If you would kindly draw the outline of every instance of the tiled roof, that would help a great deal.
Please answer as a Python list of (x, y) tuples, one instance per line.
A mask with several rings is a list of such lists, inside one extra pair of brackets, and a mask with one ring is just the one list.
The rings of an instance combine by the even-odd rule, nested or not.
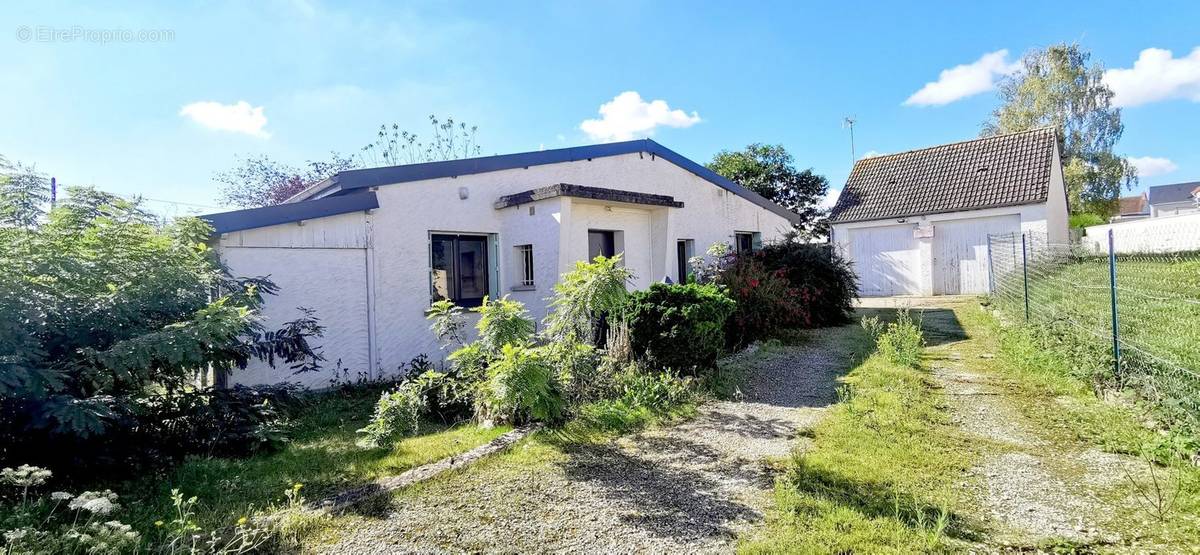
[(1149, 204), (1156, 205), (1164, 203), (1189, 201), (1193, 200), (1193, 195), (1195, 190), (1200, 187), (1200, 182), (1187, 182), (1183, 183), (1149, 187)]
[(1048, 195), (1056, 136), (1052, 127), (943, 145), (900, 153), (863, 159), (857, 162), (831, 213), (831, 222), (838, 223), (883, 219), (1046, 202)]
[(1119, 200), (1119, 215), (1128, 215), (1147, 214), (1150, 212), (1146, 196), (1144, 193), (1140, 195), (1129, 197), (1121, 197)]

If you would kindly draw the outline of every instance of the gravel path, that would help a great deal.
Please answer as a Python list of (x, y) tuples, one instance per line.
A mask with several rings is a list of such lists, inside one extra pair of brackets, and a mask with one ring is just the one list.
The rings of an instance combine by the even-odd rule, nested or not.
[(569, 445), (560, 450), (528, 444), (503, 457), (482, 462), (460, 474), (420, 486), (397, 497), (385, 517), (367, 517), (365, 524), (343, 535), (340, 544), (318, 547), (318, 551), (332, 553), (463, 552), (679, 553), (732, 552), (737, 533), (762, 520), (770, 495), (773, 476), (765, 463), (769, 458), (787, 456), (796, 445), (798, 432), (814, 424), (828, 406), (836, 401), (836, 378), (847, 370), (853, 357), (839, 337), (851, 330), (844, 328), (818, 331), (805, 346), (784, 348), (760, 355), (740, 402), (715, 402), (701, 407), (695, 419), (602, 444)]

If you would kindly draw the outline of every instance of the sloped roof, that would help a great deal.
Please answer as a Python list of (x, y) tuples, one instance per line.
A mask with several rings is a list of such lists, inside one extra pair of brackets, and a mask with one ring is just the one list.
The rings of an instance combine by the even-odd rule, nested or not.
[(495, 171), (637, 153), (652, 157), (660, 157), (702, 178), (794, 223), (800, 216), (650, 139), (630, 141), (455, 160), (366, 169), (344, 171), (298, 195), (288, 202), (294, 202), (319, 196), (343, 195), (350, 191), (386, 185), (440, 178), (483, 173)]
[(840, 223), (884, 219), (996, 207), (1041, 203), (1047, 200), (1057, 138), (1053, 128), (1041, 128), (1029, 131), (977, 139), (858, 160), (831, 213), (831, 222)]
[(1189, 201), (1193, 200), (1193, 192), (1200, 187), (1200, 182), (1187, 182), (1181, 183), (1149, 187), (1149, 204), (1154, 205), (1164, 203)]
[(362, 191), (355, 194), (317, 199), (284, 204), (204, 215), (199, 218), (207, 220), (217, 234), (305, 220), (358, 211), (378, 208), (379, 204), (375, 193), (370, 191)]
[(1123, 216), (1127, 215), (1148, 214), (1150, 210), (1145, 193), (1139, 195), (1128, 197), (1121, 197), (1119, 200), (1119, 215)]

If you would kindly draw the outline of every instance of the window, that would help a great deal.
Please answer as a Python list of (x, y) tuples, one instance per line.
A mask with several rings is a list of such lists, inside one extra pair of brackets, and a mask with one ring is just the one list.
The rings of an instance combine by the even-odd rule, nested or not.
[(487, 236), (465, 235), (433, 234), (431, 238), (431, 296), (434, 301), (448, 299), (463, 307), (476, 307), (481, 305), (483, 297), (489, 293), (488, 240)]
[(534, 278), (533, 247), (530, 243), (525, 245), (519, 245), (515, 247), (517, 268), (517, 286), (513, 289), (533, 289), (535, 285)]
[(677, 277), (678, 283), (687, 283), (687, 277), (691, 274), (689, 266), (689, 261), (694, 255), (694, 240), (688, 239), (681, 239), (677, 241)]
[(613, 257), (616, 253), (614, 232), (610, 231), (594, 230), (589, 230), (588, 234), (589, 246), (589, 262), (599, 256), (603, 256), (607, 258)]
[(737, 232), (735, 235), (735, 251), (737, 254), (750, 253), (754, 252), (759, 247), (761, 240), (761, 234), (749, 232)]

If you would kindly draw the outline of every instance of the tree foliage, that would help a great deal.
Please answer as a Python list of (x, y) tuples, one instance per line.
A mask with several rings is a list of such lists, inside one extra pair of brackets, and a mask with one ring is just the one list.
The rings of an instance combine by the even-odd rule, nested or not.
[(1091, 212), (1107, 217), (1115, 212), (1122, 185), (1131, 186), (1137, 181), (1136, 170), (1127, 160), (1112, 151), (1122, 134), (1121, 110), (1111, 104), (1115, 93), (1102, 81), (1104, 71), (1100, 64), (1089, 65), (1090, 53), (1076, 44), (1057, 44), (1030, 52), (1022, 59), (1022, 70), (1002, 81), (998, 89), (1002, 103), (984, 126), (982, 135), (989, 136), (1050, 126), (1058, 130), (1070, 207), (1073, 213)]
[(828, 180), (823, 176), (814, 173), (811, 168), (800, 171), (796, 169), (793, 156), (781, 145), (769, 145), (754, 143), (739, 151), (721, 151), (715, 155), (708, 168), (801, 216), (801, 222), (797, 224), (797, 228), (816, 235), (822, 235), (827, 227), (825, 221), (826, 213), (818, 206), (828, 190)]
[(35, 225), (43, 210), (43, 205), (49, 202), (49, 187), (47, 178), (32, 166), (9, 162), (6, 158), (0, 156), (0, 226), (6, 226), (28, 228)]
[(207, 244), (212, 229), (203, 221), (188, 217), (163, 226), (134, 202), (92, 190), (71, 188), (69, 200), (47, 214), (38, 208), (29, 227), (12, 221), (0, 228), (0, 409), (6, 416), (0, 427), (0, 436), (15, 434), (31, 442), (38, 433), (77, 438), (100, 435), (139, 412), (151, 397), (176, 394), (192, 388), (200, 371), (231, 372), (257, 357), (298, 370), (311, 369), (321, 358), (307, 342), (323, 330), (310, 312), (277, 330), (265, 330), (257, 316), (265, 295), (277, 290), (266, 277), (238, 278), (230, 277)]
[(334, 151), (329, 160), (307, 161), (302, 168), (296, 168), (263, 155), (240, 158), (233, 169), (216, 174), (214, 178), (220, 185), (220, 199), (224, 204), (242, 207), (256, 207), (276, 205), (342, 171), (355, 168), (357, 163), (353, 158), (341, 156)]
[(443, 120), (434, 115), (429, 115), (432, 138), (427, 141), (421, 139), (417, 133), (402, 129), (398, 123), (380, 125), (376, 140), (361, 149), (359, 160), (363, 167), (378, 167), (469, 158), (480, 155), (481, 149), (475, 140), (478, 126), (469, 126), (464, 122), (457, 122), (450, 116)]

